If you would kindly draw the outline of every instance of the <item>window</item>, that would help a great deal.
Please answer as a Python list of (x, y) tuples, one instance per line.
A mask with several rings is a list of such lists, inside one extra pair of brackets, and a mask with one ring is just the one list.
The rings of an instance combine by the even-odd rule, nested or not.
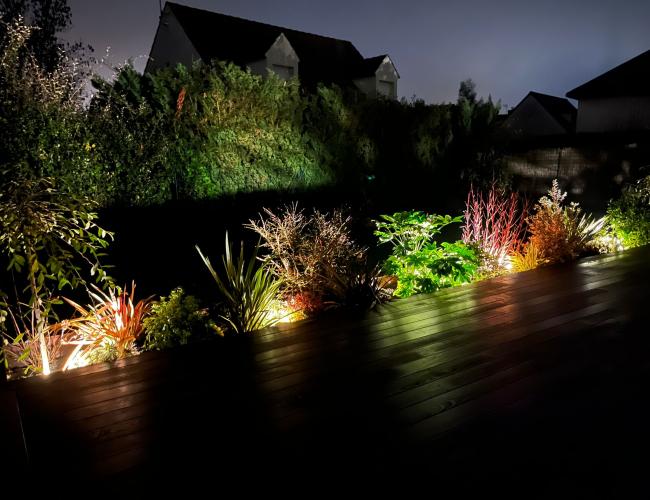
[(395, 82), (389, 81), (379, 80), (377, 91), (379, 95), (382, 95), (387, 97), (394, 98), (395, 96)]
[(273, 63), (271, 68), (274, 73), (283, 80), (287, 80), (291, 79), (294, 75), (294, 67), (274, 64)]

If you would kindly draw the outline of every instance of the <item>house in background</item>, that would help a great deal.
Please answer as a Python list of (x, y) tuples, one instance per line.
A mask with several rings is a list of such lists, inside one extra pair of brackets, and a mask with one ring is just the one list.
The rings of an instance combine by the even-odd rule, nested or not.
[(511, 110), (503, 122), (502, 127), (511, 137), (524, 139), (540, 137), (548, 137), (568, 135), (575, 133), (576, 115), (576, 108), (566, 99), (536, 92), (529, 92), (516, 107)]
[(145, 71), (150, 72), (156, 69), (181, 64), (189, 66), (198, 61), (207, 63), (215, 60), (231, 62), (256, 74), (266, 76), (270, 70), (284, 80), (297, 76), (305, 87), (313, 88), (319, 83), (353, 86), (372, 98), (380, 96), (395, 99), (397, 95), (398, 72), (390, 57), (385, 55), (365, 59), (351, 42), (279, 27), (167, 2), (163, 10)]
[(650, 50), (649, 50), (578, 87), (567, 93), (567, 97), (578, 100), (577, 133), (607, 133), (650, 132)]

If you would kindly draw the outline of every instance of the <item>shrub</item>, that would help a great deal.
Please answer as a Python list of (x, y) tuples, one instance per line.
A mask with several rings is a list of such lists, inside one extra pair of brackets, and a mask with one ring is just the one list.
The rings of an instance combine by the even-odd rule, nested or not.
[(629, 248), (650, 244), (650, 175), (626, 187), (618, 200), (610, 202), (607, 211), (606, 218), (614, 238), (622, 243), (625, 248)]
[(478, 270), (478, 259), (474, 251), (462, 242), (438, 244), (434, 239), (442, 229), (452, 223), (460, 223), (463, 217), (431, 215), (416, 211), (410, 212), (399, 212), (392, 215), (382, 215), (382, 221), (374, 221), (378, 229), (374, 232), (379, 238), (380, 243), (390, 243), (393, 247), (392, 255), (386, 260), (383, 267), (384, 271), (397, 277), (398, 284), (394, 294), (399, 297), (407, 297), (416, 293), (429, 293), (439, 289), (470, 282)]
[(120, 68), (113, 82), (94, 80), (98, 89), (88, 113), (102, 162), (113, 166), (116, 203), (148, 206), (174, 199), (212, 199), (242, 193), (312, 189), (332, 185), (336, 178), (326, 145), (307, 131), (304, 116), (309, 100), (301, 95), (298, 80), (284, 81), (272, 75), (264, 78), (231, 64), (198, 64), (189, 68), (181, 65), (141, 75), (131, 66)]
[(47, 355), (48, 367), (60, 358), (63, 344), (63, 336), (54, 333), (52, 327), (47, 327), (43, 333), (44, 347), (34, 329), (21, 330), (18, 325), (14, 325), (15, 331), (21, 332), (10, 337), (5, 336), (2, 343), (3, 347), (0, 356), (0, 361), (3, 362), (9, 378), (16, 374), (20, 376), (28, 376), (42, 372), (44, 364), (42, 357), (43, 347)]
[(52, 66), (46, 69), (35, 53), (30, 50), (30, 42), (39, 38), (39, 30), (31, 26), (25, 26), (20, 19), (6, 25), (0, 51), (0, 128), (3, 132), (0, 148), (0, 169), (11, 169), (11, 178), (25, 177), (35, 179), (53, 176), (64, 190), (79, 195), (87, 195), (100, 202), (105, 201), (106, 172), (96, 160), (93, 145), (93, 139), (83, 104), (83, 90), (86, 83), (80, 62), (71, 59), (61, 50)]
[(521, 272), (531, 270), (537, 268), (545, 262), (542, 258), (538, 249), (535, 243), (531, 242), (525, 245), (522, 251), (516, 251), (510, 256), (512, 269), (515, 272)]
[(27, 179), (19, 178), (4, 182), (0, 181), (0, 251), (3, 258), (3, 268), (9, 270), (12, 282), (6, 284), (5, 296), (10, 296), (4, 302), (7, 309), (4, 314), (11, 313), (12, 320), (7, 327), (10, 342), (22, 332), (24, 340), (40, 346), (40, 353), (30, 355), (32, 360), (40, 360), (34, 370), (48, 372), (51, 353), (48, 349), (53, 344), (46, 338), (50, 321), (57, 318), (55, 309), (60, 302), (57, 295), (61, 289), (68, 287), (72, 289), (85, 284), (88, 277), (94, 275), (98, 283), (110, 283), (110, 279), (101, 265), (100, 261), (112, 235), (96, 224), (97, 215), (93, 210), (96, 205), (89, 198), (76, 198), (59, 190), (52, 179)]
[(350, 276), (361, 262), (365, 262), (365, 250), (354, 243), (349, 226), (352, 219), (339, 210), (335, 210), (330, 214), (316, 210), (308, 216), (294, 204), (286, 207), (278, 215), (265, 208), (265, 216), (256, 221), (252, 221), (246, 226), (260, 235), (262, 239), (262, 247), (268, 250), (268, 254), (263, 258), (264, 263), (282, 282), (282, 294), (287, 299), (297, 295), (309, 296), (312, 305), (322, 304), (328, 291), (328, 275)]
[(521, 201), (516, 193), (507, 194), (504, 190), (493, 183), (487, 193), (471, 187), (467, 198), (462, 231), (462, 242), (477, 247), (481, 263), (480, 274), (492, 274), (497, 273), (504, 268), (508, 256), (518, 249), (525, 236), (526, 228), (527, 204)]
[(134, 303), (135, 284), (132, 283), (130, 292), (126, 290), (110, 289), (107, 294), (94, 286), (94, 292), (89, 292), (92, 302), (89, 306), (85, 307), (69, 299), (64, 299), (81, 315), (74, 319), (61, 322), (58, 326), (59, 331), (68, 338), (68, 342), (77, 344), (77, 348), (66, 362), (64, 369), (85, 364), (89, 362), (101, 362), (124, 358), (129, 355), (137, 353), (136, 342), (143, 333), (143, 321), (150, 312), (151, 304), (151, 298), (144, 299)]
[(274, 277), (272, 272), (258, 262), (257, 257), (259, 249), (259, 243), (255, 248), (250, 258), (245, 260), (243, 242), (238, 257), (233, 257), (233, 250), (226, 233), (225, 254), (223, 261), (223, 277), (215, 271), (208, 258), (204, 256), (198, 246), (196, 248), (201, 258), (215, 281), (223, 301), (222, 305), (224, 312), (221, 316), (230, 326), (234, 333), (241, 333), (252, 332), (273, 325), (280, 319), (273, 314), (282, 281)]
[(357, 269), (349, 269), (347, 274), (341, 274), (332, 268), (326, 268), (326, 282), (325, 287), (326, 295), (332, 299), (336, 305), (353, 308), (370, 309), (383, 302), (387, 301), (391, 298), (393, 291), (387, 284), (387, 279), (382, 275), (380, 266), (370, 267), (367, 263), (363, 264), (360, 263)]
[(144, 350), (160, 350), (188, 343), (192, 337), (198, 337), (205, 336), (209, 329), (207, 311), (200, 309), (198, 301), (195, 297), (186, 294), (182, 288), (177, 288), (171, 291), (169, 297), (161, 297), (160, 301), (153, 303), (148, 317), (144, 319), (145, 339), (143, 344)]
[(561, 262), (574, 259), (588, 248), (603, 226), (604, 219), (593, 220), (590, 216), (584, 215), (577, 203), (572, 203), (567, 206), (562, 205), (567, 195), (560, 190), (557, 180), (553, 180), (552, 186), (547, 196), (543, 196), (535, 206), (533, 215), (528, 218), (529, 228), (531, 235), (530, 242), (534, 244), (542, 258), (550, 262)]
[(317, 297), (308, 292), (300, 292), (286, 297), (285, 301), (288, 309), (292, 311), (298, 312), (308, 316), (315, 314), (322, 310), (325, 306), (322, 297)]

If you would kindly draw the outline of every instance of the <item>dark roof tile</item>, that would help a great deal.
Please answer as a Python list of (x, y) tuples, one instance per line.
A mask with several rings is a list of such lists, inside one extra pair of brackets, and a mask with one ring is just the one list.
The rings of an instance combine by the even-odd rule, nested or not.
[(264, 58), (265, 54), (281, 33), (285, 35), (299, 58), (299, 71), (301, 80), (306, 84), (344, 82), (365, 74), (376, 58), (364, 59), (351, 42), (347, 41), (275, 26), (168, 2), (167, 4), (178, 20), (197, 51), (204, 61), (219, 60), (232, 62), (241, 66)]
[(577, 113), (576, 109), (567, 99), (546, 94), (531, 91), (529, 95), (534, 97), (551, 116), (569, 132), (575, 131), (575, 126)]

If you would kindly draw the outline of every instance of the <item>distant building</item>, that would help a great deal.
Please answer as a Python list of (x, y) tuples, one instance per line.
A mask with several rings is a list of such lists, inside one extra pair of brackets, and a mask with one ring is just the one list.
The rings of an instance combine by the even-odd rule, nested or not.
[(575, 133), (576, 115), (576, 109), (567, 99), (530, 91), (516, 107), (511, 110), (503, 122), (502, 126), (512, 137), (524, 139), (542, 137), (561, 136)]
[(256, 74), (266, 76), (269, 70), (285, 80), (297, 76), (305, 87), (313, 88), (319, 83), (353, 86), (372, 98), (380, 96), (396, 99), (399, 74), (388, 54), (365, 59), (351, 42), (270, 25), (167, 2), (163, 10), (145, 71), (149, 72), (156, 69), (181, 63), (188, 66), (197, 61), (208, 62), (215, 60), (231, 62)]
[(577, 133), (608, 133), (643, 132), (650, 131), (650, 50), (649, 50), (578, 87), (567, 93), (567, 97), (578, 100)]

